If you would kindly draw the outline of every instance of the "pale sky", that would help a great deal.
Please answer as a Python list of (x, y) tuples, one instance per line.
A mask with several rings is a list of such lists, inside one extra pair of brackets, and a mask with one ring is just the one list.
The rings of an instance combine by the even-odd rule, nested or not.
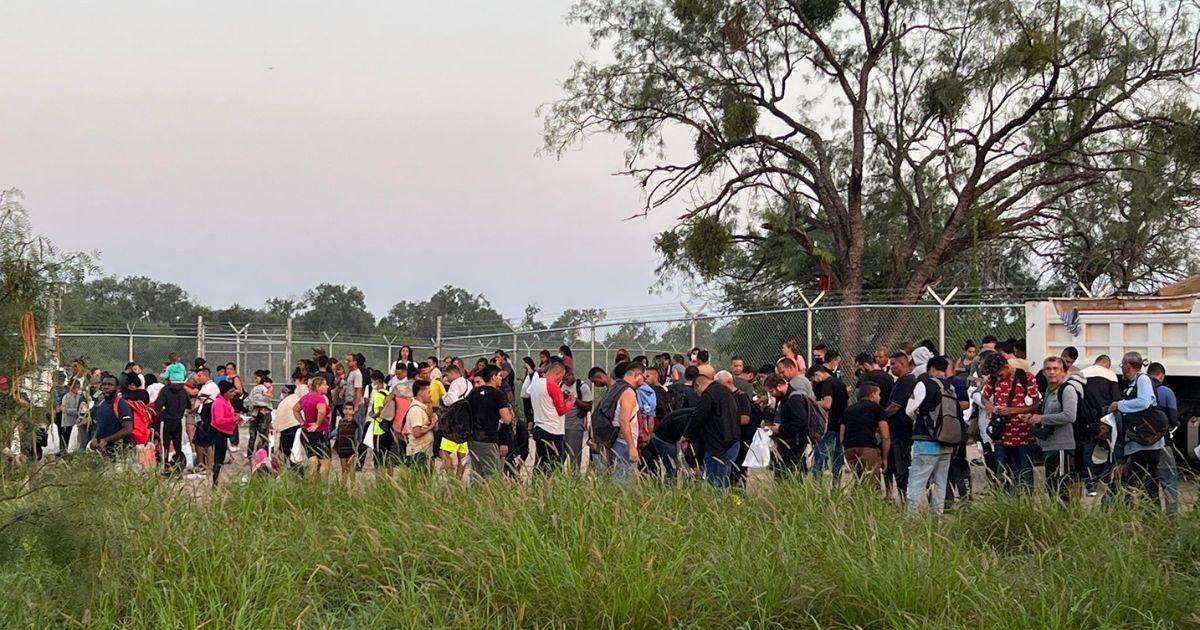
[[(289, 1), (213, 2), (10, 0), (0, 4), (0, 53), (5, 81), (0, 106), (0, 186), (21, 188), (36, 228), (66, 249), (101, 250), (100, 264), (107, 273), (146, 276), (177, 283), (204, 304), (261, 306), (268, 297), (298, 294), (321, 281), (360, 286), (377, 317), (401, 299), (424, 299), (446, 283), (484, 294), (501, 313), (512, 317), (533, 301), (550, 313), (573, 307), (676, 304), (676, 295), (649, 295), (656, 261), (651, 238), (672, 223), (673, 213), (652, 214), (648, 220), (621, 221), (640, 209), (641, 195), (631, 180), (609, 175), (621, 167), (622, 144), (600, 137), (561, 160), (537, 155), (543, 130), (536, 108), (557, 98), (574, 59), (591, 52), (584, 29), (564, 24), (567, 0), (508, 0), (504, 2)], [(413, 272), (398, 268), (401, 258), (417, 261)]]

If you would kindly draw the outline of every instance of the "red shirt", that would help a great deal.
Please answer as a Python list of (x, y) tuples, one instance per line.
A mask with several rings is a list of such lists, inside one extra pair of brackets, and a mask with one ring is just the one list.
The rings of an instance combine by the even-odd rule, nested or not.
[[(330, 416), (327, 398), (322, 394), (315, 392), (311, 392), (301, 398), (299, 402), (305, 422), (305, 430), (307, 430), (307, 426), (317, 422), (316, 432), (328, 432), (330, 428)], [(326, 411), (323, 418), (318, 418), (319, 408), (322, 404), (326, 406)]]
[[(1014, 387), (1011, 406), (1016, 407), (1026, 406), (1025, 401), (1026, 396), (1032, 398), (1034, 407), (1040, 402), (1040, 396), (1034, 376), (1027, 374), (1026, 385), (1017, 382), (1014, 376), (1004, 379), (998, 379), (993, 389), (990, 378), (985, 382), (982, 395), (985, 399), (991, 399), (995, 407), (1008, 406), (1009, 396)], [(1001, 438), (997, 443), (1004, 446), (1028, 446), (1036, 444), (1036, 440), (1031, 431), (1031, 427), (1022, 420), (1026, 415), (1010, 416)]]

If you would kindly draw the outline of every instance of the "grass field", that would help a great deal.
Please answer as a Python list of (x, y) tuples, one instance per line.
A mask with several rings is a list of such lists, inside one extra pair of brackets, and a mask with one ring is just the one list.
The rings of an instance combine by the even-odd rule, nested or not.
[(133, 475), (97, 472), (81, 462), (55, 467), (57, 486), (0, 507), (0, 627), (194, 628), (792, 628), (803, 627), (924, 628), (1068, 628), (1195, 627), (1200, 621), (1200, 520), (1195, 511), (1172, 518), (1131, 507), (1067, 508), (1046, 500), (988, 497), (942, 519), (905, 517), (894, 505), (864, 494), (852, 498), (833, 493), (825, 484), (789, 480), (750, 494), (716, 492), (701, 485), (668, 489), (648, 482), (632, 489), (561, 475), (521, 486), (503, 482), (466, 487), (401, 474), (348, 489), (343, 485), (269, 479), (224, 488), (200, 502), (175, 485)]

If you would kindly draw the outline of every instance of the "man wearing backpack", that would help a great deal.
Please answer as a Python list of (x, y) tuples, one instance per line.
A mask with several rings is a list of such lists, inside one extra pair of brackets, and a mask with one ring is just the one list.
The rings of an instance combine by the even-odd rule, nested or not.
[(1165, 445), (1161, 452), (1158, 466), (1156, 470), (1156, 478), (1163, 493), (1167, 513), (1173, 514), (1178, 511), (1178, 470), (1174, 454), (1174, 449), (1171, 438), (1179, 423), (1179, 413), (1177, 397), (1173, 390), (1163, 383), (1166, 376), (1165, 367), (1160, 363), (1154, 362), (1146, 370), (1152, 380), (1157, 405), (1167, 417), (1168, 429), (1165, 439)]
[[(160, 435), (164, 451), (162, 456), (166, 466), (165, 472), (170, 472), (172, 468), (182, 471), (185, 461), (182, 448), (183, 419), (188, 410), (190, 403), (190, 398), (182, 383), (171, 381), (160, 392), (155, 402), (155, 407), (158, 411), (161, 422), (160, 427)], [(169, 445), (174, 449), (173, 457), (168, 461)]]
[(1111, 404), (1121, 399), (1121, 392), (1116, 374), (1111, 370), (1111, 359), (1106, 355), (1099, 355), (1094, 364), (1083, 369), (1082, 374), (1085, 381), (1085, 392), (1083, 410), (1087, 416), (1083, 436), (1083, 469), (1086, 489), (1089, 496), (1096, 496), (1096, 480), (1100, 478), (1108, 479), (1109, 489), (1115, 492), (1116, 488), (1110, 474), (1112, 464), (1110, 455), (1100, 457), (1098, 462), (1094, 457), (1097, 444), (1094, 434), (1099, 429), (1098, 420), (1107, 413)]
[(1121, 401), (1112, 403), (1108, 412), (1119, 412), (1120, 418), (1118, 425), (1123, 438), (1122, 462), (1125, 468), (1125, 479), (1128, 486), (1139, 489), (1145, 493), (1154, 505), (1158, 506), (1158, 485), (1155, 476), (1162, 450), (1165, 446), (1166, 417), (1157, 407), (1152, 379), (1141, 370), (1145, 363), (1139, 352), (1128, 352), (1122, 357), (1121, 367), (1122, 373), (1129, 383)]
[(926, 370), (906, 404), (905, 414), (913, 420), (913, 439), (907, 491), (907, 506), (910, 514), (918, 511), (922, 498), (928, 496), (929, 486), (933, 485), (933, 493), (929, 501), (933, 513), (940, 515), (944, 510), (949, 469), (954, 447), (960, 442), (965, 429), (962, 419), (962, 412), (955, 389), (946, 382), (950, 364), (947, 358), (941, 355), (930, 358), (926, 365)]
[(1076, 446), (1073, 426), (1077, 418), (1082, 399), (1082, 386), (1067, 377), (1067, 364), (1056, 355), (1044, 358), (1042, 372), (1048, 385), (1043, 399), (1040, 413), (1031, 415), (1025, 421), (1031, 428), (1043, 455), (1048, 490), (1052, 497), (1056, 495), (1064, 502), (1069, 501), (1071, 485), (1075, 478), (1075, 454)]
[(101, 375), (100, 384), (101, 397), (96, 401), (92, 411), (92, 417), (95, 427), (95, 432), (89, 447), (111, 459), (115, 457), (114, 444), (129, 444), (133, 429), (133, 412), (131, 406), (118, 393), (119, 385), (117, 376), (107, 373)]
[(1039, 408), (1041, 397), (1036, 382), (1026, 370), (1016, 367), (1001, 353), (988, 355), (979, 368), (988, 376), (982, 391), (984, 405), (991, 418), (987, 429), (994, 442), (998, 469), (1004, 485), (1011, 492), (1032, 490), (1034, 461), (1037, 455), (1037, 442), (1025, 417)]

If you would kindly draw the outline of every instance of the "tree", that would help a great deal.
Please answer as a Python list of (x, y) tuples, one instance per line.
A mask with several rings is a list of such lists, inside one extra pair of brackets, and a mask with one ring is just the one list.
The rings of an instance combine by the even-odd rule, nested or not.
[(194, 322), (197, 314), (203, 311), (181, 287), (172, 283), (162, 282), (141, 276), (118, 277), (102, 276), (86, 282), (74, 282), (67, 286), (63, 299), (63, 309), (59, 316), (63, 323), (123, 329), (126, 324), (136, 321), (183, 322)]
[[(1063, 198), (1098, 184), (1138, 148), (1122, 142), (1130, 133), (1177, 125), (1169, 112), (1184, 97), (1200, 64), (1193, 6), (1182, 2), (1126, 3), (1120, 0), (1031, 0), (991, 3), (950, 0), (855, 2), (851, 0), (582, 0), (568, 18), (589, 28), (595, 46), (611, 53), (611, 62), (579, 61), (564, 85), (564, 95), (546, 114), (546, 148), (558, 154), (594, 133), (619, 134), (627, 145), (625, 172), (646, 191), (642, 213), (670, 206), (683, 212), (679, 223), (656, 240), (666, 265), (740, 293), (810, 288), (824, 275), (838, 300), (859, 305), (867, 293), (880, 290), (903, 304), (912, 304), (971, 250), (1024, 235), (1036, 226), (1057, 222)], [(858, 310), (848, 309), (840, 321), (842, 339), (860, 339)], [(879, 336), (889, 340), (907, 325), (907, 315), (894, 318)], [(690, 152), (679, 148), (680, 135), (691, 136)]]
[(268, 315), (274, 319), (285, 321), (296, 316), (296, 314), (303, 311), (307, 306), (304, 300), (292, 296), (284, 298), (271, 298), (266, 301), (265, 306), (265, 310)]
[(295, 319), (296, 324), (302, 328), (311, 331), (342, 331), (350, 333), (365, 334), (373, 333), (375, 328), (375, 320), (367, 309), (363, 292), (356, 287), (323, 283), (305, 293), (303, 299), (309, 308)]
[(444, 336), (465, 335), (480, 333), (493, 333), (505, 330), (507, 325), (503, 317), (494, 309), (483, 295), (474, 295), (462, 289), (447, 285), (435, 293), (429, 300), (422, 302), (403, 301), (396, 304), (381, 321), (381, 325), (391, 326), (420, 338), (435, 338), (437, 331), (437, 317), (442, 316), (442, 331)]

